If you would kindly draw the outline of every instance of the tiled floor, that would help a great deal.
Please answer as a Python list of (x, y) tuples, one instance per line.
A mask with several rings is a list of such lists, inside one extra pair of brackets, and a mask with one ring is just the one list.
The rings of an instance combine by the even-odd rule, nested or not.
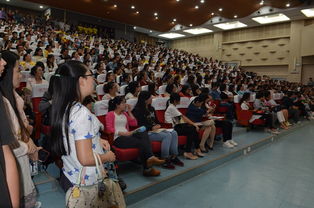
[(314, 129), (309, 125), (294, 132), (284, 137), (276, 144), (266, 147), (230, 163), (201, 175), (174, 187), (152, 196), (129, 207), (132, 208), (148, 208), (173, 207), (188, 208), (194, 207), (203, 208), (281, 208), (314, 208)]

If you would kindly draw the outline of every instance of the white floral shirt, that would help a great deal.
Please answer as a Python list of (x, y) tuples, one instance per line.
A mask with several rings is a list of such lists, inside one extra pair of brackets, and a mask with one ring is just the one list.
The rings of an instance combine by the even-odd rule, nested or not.
[[(87, 139), (91, 139), (93, 152), (103, 154), (104, 152), (100, 143), (100, 135), (99, 131), (101, 126), (101, 124), (95, 115), (90, 112), (87, 108), (80, 103), (76, 103), (71, 109), (69, 120), (69, 129), (68, 127), (69, 135), (69, 142), (71, 151), (69, 155), (62, 156), (63, 166), (62, 170), (65, 175), (73, 184), (77, 184), (79, 173), (82, 167), (83, 167), (80, 163), (77, 156), (75, 144), (75, 141)], [(97, 183), (96, 167), (91, 166), (82, 168), (81, 185), (92, 185)], [(65, 148), (67, 151), (67, 145), (65, 133), (63, 130), (63, 136)]]

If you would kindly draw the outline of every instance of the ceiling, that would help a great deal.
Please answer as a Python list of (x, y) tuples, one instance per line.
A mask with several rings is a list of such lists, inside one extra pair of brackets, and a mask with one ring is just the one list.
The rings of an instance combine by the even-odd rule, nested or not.
[[(265, 0), (263, 5), (260, 4), (261, 0), (178, 0), (95, 0), (27, 0), (27, 1), (41, 4), (53, 7), (65, 9), (87, 14), (136, 26), (149, 29), (155, 32), (166, 32), (171, 30), (174, 26), (179, 24), (186, 27), (197, 26), (204, 24), (214, 17), (221, 17), (229, 19), (240, 18), (250, 15), (261, 8), (261, 7), (270, 6), (274, 8), (286, 8), (286, 3), (290, 4), (290, 8), (299, 6), (303, 4), (306, 0)], [(223, 11), (218, 11), (220, 7)], [(133, 9), (130, 7), (132, 6), (136, 7)]]

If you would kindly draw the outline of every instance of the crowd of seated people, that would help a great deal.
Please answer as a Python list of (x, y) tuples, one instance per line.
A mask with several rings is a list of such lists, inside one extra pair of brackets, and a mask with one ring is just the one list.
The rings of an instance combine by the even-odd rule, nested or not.
[[(30, 73), (24, 87), (32, 91), (36, 85), (47, 85), (47, 92), (42, 96), (39, 108), (42, 124), (52, 127), (52, 134), (54, 138), (52, 151), (61, 157), (64, 165), (62, 177), (68, 189), (78, 176), (77, 170), (83, 165), (94, 165), (92, 152), (96, 149), (101, 156), (104, 163), (113, 162), (116, 158), (106, 142), (98, 143), (101, 139), (97, 131), (104, 131), (113, 137), (112, 146), (123, 149), (137, 148), (143, 165), (143, 176), (158, 176), (161, 172), (152, 166), (159, 165), (165, 168), (171, 169), (185, 164), (179, 159), (179, 146), (178, 137), (186, 136), (183, 156), (187, 159), (195, 160), (206, 155), (214, 147), (216, 132), (220, 127), (224, 148), (234, 148), (238, 143), (232, 139), (233, 123), (242, 111), (251, 111), (252, 115), (247, 121), (252, 124), (258, 119), (264, 121), (266, 130), (273, 134), (278, 134), (277, 121), (282, 129), (287, 129), (294, 123), (299, 123), (302, 118), (312, 119), (314, 108), (314, 92), (313, 85), (304, 85), (285, 81), (273, 80), (266, 76), (259, 76), (255, 73), (243, 71), (240, 67), (230, 67), (217, 60), (206, 58), (180, 50), (122, 40), (104, 39), (94, 36), (81, 34), (76, 31), (63, 31), (50, 25), (20, 24), (13, 20), (1, 22), (2, 39), (0, 45), (3, 54), (14, 54), (16, 65), (10, 66), (18, 75), (14, 84), (14, 95), (9, 94), (7, 98), (12, 106), (11, 115), (19, 124), (25, 135), (17, 140), (24, 145), (28, 145), (29, 149), (23, 157), (30, 158), (39, 150), (28, 136), (33, 130), (22, 113), (21, 99), (15, 92), (21, 79), (20, 73)], [(93, 114), (93, 103), (94, 98), (98, 102), (108, 102), (105, 124), (101, 124)], [(158, 98), (168, 99), (164, 114), (164, 121), (159, 120), (151, 101)], [(156, 157), (150, 144), (157, 141), (161, 143), (160, 159)], [(178, 109), (181, 99), (189, 99), (189, 104), (184, 113)], [(60, 120), (63, 115), (70, 124), (63, 133)], [(217, 113), (222, 117), (214, 120), (209, 117)], [(99, 88), (102, 93), (95, 94), (96, 85), (103, 85)], [(136, 100), (134, 106), (126, 104), (129, 100)], [(77, 149), (75, 154), (67, 149), (70, 145), (73, 150)], [(90, 169), (91, 178), (95, 177), (95, 173)], [(91, 126), (87, 124), (89, 120), (93, 122)], [(240, 108), (236, 109), (236, 104), (240, 104)], [(167, 128), (163, 128), (162, 124), (167, 124)], [(62, 136), (68, 140), (63, 141)], [(84, 97), (90, 99), (84, 101)], [(72, 119), (78, 119), (71, 123)], [(138, 128), (133, 130), (131, 126)]]

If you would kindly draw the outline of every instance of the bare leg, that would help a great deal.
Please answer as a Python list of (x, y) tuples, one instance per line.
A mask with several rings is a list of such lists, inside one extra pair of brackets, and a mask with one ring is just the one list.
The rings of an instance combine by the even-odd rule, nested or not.
[(204, 151), (205, 151), (205, 144), (209, 137), (211, 132), (212, 132), (212, 127), (210, 126), (206, 127), (205, 126), (204, 132), (202, 136), (202, 138), (200, 144), (200, 149)]

